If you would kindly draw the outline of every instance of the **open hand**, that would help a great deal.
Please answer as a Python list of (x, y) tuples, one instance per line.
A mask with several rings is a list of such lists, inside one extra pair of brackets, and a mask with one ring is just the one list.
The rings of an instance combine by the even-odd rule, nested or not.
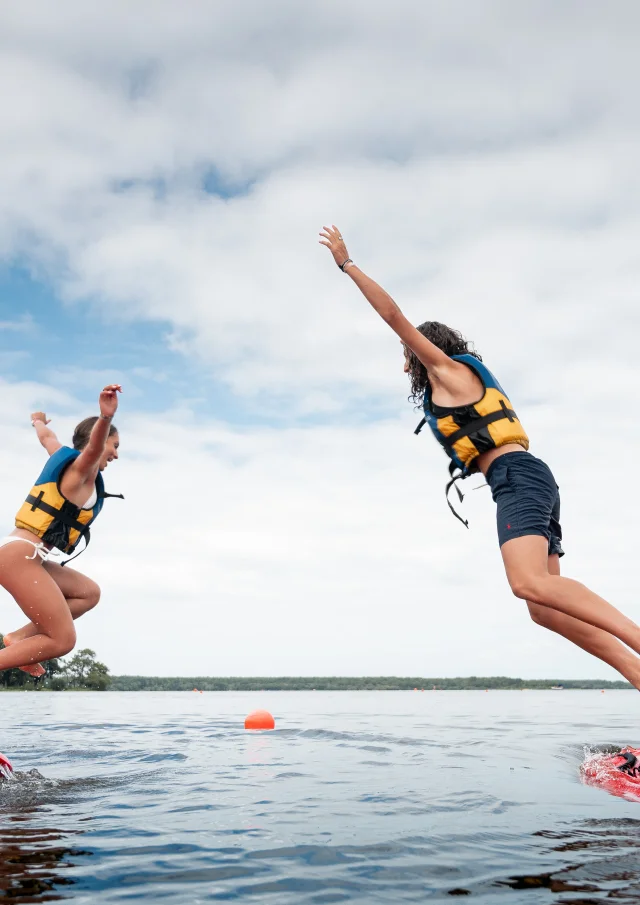
[(47, 419), (46, 415), (43, 411), (38, 411), (31, 414), (31, 422), (39, 421), (43, 422), (45, 425), (49, 424), (51, 419)]
[(329, 248), (337, 265), (340, 267), (350, 258), (342, 236), (338, 228), (334, 224), (330, 227), (324, 227), (319, 235), (321, 236), (320, 243)]
[(104, 416), (110, 418), (114, 415), (117, 409), (118, 405), (117, 393), (122, 392), (122, 387), (119, 385), (107, 385), (100, 394), (99, 399), (100, 412)]

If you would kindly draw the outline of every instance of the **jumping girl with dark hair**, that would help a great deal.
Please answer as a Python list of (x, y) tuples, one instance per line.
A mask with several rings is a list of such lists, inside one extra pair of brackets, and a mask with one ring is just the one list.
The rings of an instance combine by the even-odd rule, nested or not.
[(640, 655), (640, 628), (602, 598), (577, 581), (560, 576), (561, 539), (559, 491), (548, 465), (528, 453), (529, 440), (506, 394), (482, 360), (457, 331), (439, 323), (427, 321), (415, 329), (386, 292), (359, 269), (349, 257), (344, 241), (336, 225), (322, 228), (320, 243), (329, 248), (338, 267), (352, 279), (370, 304), (400, 338), (405, 354), (404, 369), (411, 381), (411, 399), (424, 407), (424, 417), (416, 432), (426, 423), (451, 460), (447, 496), (455, 481), (477, 471), (483, 472), (497, 506), (498, 537), (507, 577), (514, 595), (526, 601), (533, 621), (561, 635), (618, 670), (632, 684), (640, 691), (640, 661), (625, 645)]
[(94, 607), (100, 599), (100, 590), (97, 584), (80, 573), (50, 560), (58, 552), (73, 554), (82, 540), (88, 545), (90, 526), (102, 509), (104, 498), (115, 495), (105, 493), (101, 473), (111, 461), (118, 458), (119, 436), (112, 419), (118, 406), (119, 385), (108, 385), (99, 395), (100, 415), (85, 419), (74, 430), (73, 449), (62, 445), (48, 425), (49, 421), (43, 411), (32, 414), (32, 424), (42, 445), (51, 456), (15, 518), (16, 527), (12, 534), (0, 540), (0, 583), (14, 598), (30, 622), (21, 629), (4, 636), (5, 649), (0, 650), (0, 670), (18, 667), (36, 678), (45, 672), (39, 661), (62, 656), (74, 648), (76, 637), (73, 621)]

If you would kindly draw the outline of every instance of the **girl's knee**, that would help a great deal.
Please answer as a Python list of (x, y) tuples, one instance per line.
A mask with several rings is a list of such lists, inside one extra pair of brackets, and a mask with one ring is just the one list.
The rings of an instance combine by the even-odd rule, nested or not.
[(510, 585), (512, 592), (517, 598), (528, 601), (535, 601), (534, 582), (527, 578), (520, 578), (510, 581)]
[(87, 591), (85, 595), (85, 599), (87, 604), (87, 610), (94, 608), (99, 602), (101, 595), (101, 588), (94, 582), (89, 580)]
[(68, 654), (75, 646), (77, 637), (74, 625), (71, 622), (71, 625), (57, 633), (54, 639), (53, 639), (56, 645), (56, 652), (54, 656), (58, 657)]
[(510, 586), (513, 593), (518, 598), (535, 604), (545, 602), (545, 581), (544, 576), (529, 575), (519, 576), (509, 579)]
[(543, 627), (548, 627), (552, 618), (552, 615), (547, 607), (540, 606), (532, 602), (528, 601), (528, 608), (531, 619), (536, 624)]

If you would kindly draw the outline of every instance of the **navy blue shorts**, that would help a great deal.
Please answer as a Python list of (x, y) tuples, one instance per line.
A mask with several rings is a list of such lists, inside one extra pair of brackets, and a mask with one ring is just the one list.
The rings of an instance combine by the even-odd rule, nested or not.
[(559, 489), (549, 468), (544, 462), (524, 451), (515, 451), (504, 454), (493, 461), (486, 474), (486, 480), (491, 489), (493, 499), (497, 505), (497, 526), (500, 546), (512, 538), (534, 535), (546, 537), (549, 545), (549, 554), (565, 555), (561, 545), (562, 533), (560, 522), (560, 502)]

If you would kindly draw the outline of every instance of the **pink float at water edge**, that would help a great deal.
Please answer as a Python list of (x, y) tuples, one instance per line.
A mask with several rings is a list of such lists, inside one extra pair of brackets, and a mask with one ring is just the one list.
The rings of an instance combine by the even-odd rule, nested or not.
[(11, 762), (4, 755), (0, 753), (0, 777), (8, 778), (13, 772), (13, 768)]
[(640, 803), (640, 749), (627, 746), (621, 749), (618, 753), (610, 754), (597, 753), (589, 755), (581, 766), (582, 779), (586, 784), (599, 786), (611, 794)]

